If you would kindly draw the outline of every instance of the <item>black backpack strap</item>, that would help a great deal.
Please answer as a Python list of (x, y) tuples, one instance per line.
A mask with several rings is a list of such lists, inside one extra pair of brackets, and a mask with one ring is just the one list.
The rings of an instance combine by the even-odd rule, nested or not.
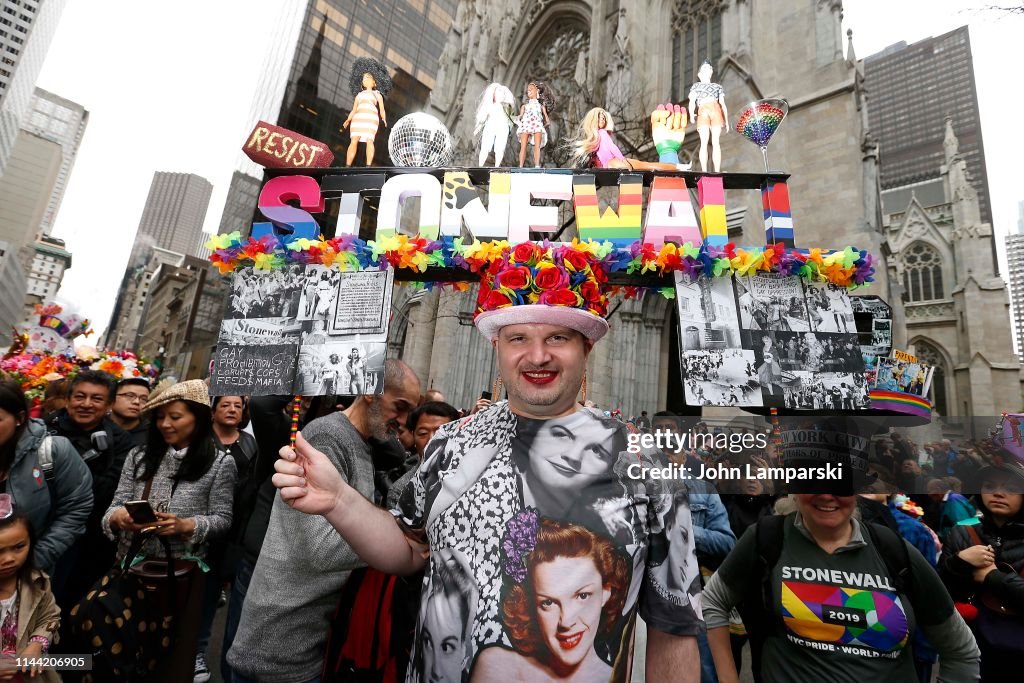
[(755, 532), (757, 559), (756, 573), (759, 591), (757, 598), (760, 621), (760, 626), (766, 629), (762, 632), (767, 636), (768, 630), (772, 627), (774, 610), (771, 589), (771, 574), (780, 557), (784, 538), (784, 531), (786, 516), (778, 515), (772, 515), (759, 520)]
[[(772, 572), (779, 559), (783, 542), (786, 517), (779, 515), (769, 515), (757, 521), (755, 527), (755, 544), (756, 560), (739, 607), (739, 611), (750, 642), (752, 662), (759, 665), (764, 641), (777, 630), (777, 625), (772, 602), (771, 581)], [(759, 667), (755, 666), (755, 680), (759, 680)]]
[(867, 529), (871, 542), (884, 562), (895, 591), (912, 598), (912, 581), (911, 562), (908, 548), (902, 537), (883, 524), (869, 523), (864, 525)]

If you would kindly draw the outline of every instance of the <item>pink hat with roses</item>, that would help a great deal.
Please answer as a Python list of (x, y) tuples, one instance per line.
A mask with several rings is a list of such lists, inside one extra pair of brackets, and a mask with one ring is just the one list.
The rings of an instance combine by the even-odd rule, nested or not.
[(515, 324), (546, 324), (562, 326), (579, 332), (595, 343), (608, 332), (609, 326), (605, 319), (608, 301), (604, 289), (607, 278), (606, 270), (601, 260), (585, 248), (569, 244), (553, 245), (528, 242), (509, 247), (481, 273), (481, 283), (474, 322), (480, 333), (489, 341), (496, 338), (501, 328)]

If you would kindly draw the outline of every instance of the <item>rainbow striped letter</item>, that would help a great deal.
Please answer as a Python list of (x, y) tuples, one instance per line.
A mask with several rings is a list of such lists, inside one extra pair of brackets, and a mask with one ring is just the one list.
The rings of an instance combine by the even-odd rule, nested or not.
[(656, 176), (652, 184), (642, 240), (646, 243), (652, 243), (658, 250), (665, 242), (673, 242), (682, 245), (690, 241), (694, 246), (699, 246), (703, 239), (684, 179), (680, 177)]
[(642, 237), (641, 226), (643, 187), (643, 175), (633, 174), (620, 174), (619, 179), (619, 188), (618, 215), (609, 205), (601, 215), (599, 208), (595, 179), (591, 173), (573, 176), (573, 199), (579, 240), (610, 241), (616, 248), (627, 247)]
[(698, 198), (702, 231), (705, 243), (711, 246), (723, 247), (728, 241), (723, 182), (721, 177), (704, 176), (698, 180)]
[[(319, 226), (309, 212), (322, 214), (325, 208), (320, 186), (316, 179), (308, 176), (279, 176), (269, 180), (262, 188), (258, 200), (259, 211), (271, 222), (253, 222), (250, 234), (252, 238), (259, 239), (265, 236), (276, 236), (286, 243), (301, 238), (316, 240), (320, 232)], [(298, 200), (301, 208), (296, 208), (286, 203), (293, 200)]]
[(787, 183), (783, 181), (767, 181), (762, 187), (762, 202), (767, 244), (781, 243), (787, 248), (794, 248), (794, 230)]

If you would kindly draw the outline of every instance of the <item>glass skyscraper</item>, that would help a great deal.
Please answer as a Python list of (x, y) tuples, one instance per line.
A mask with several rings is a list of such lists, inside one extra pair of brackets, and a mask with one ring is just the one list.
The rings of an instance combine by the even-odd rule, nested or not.
[[(275, 23), (278, 29), (262, 68), (263, 77), (254, 96), (250, 117), (239, 137), (248, 133), (259, 119), (279, 125), (327, 143), (335, 156), (334, 166), (343, 164), (350, 137), (342, 127), (354, 100), (349, 88), (350, 71), (356, 58), (369, 56), (383, 62), (395, 84), (384, 105), (390, 125), (407, 113), (424, 109), (434, 84), (441, 53), (455, 13), (456, 0), (309, 0), (305, 2), (283, 3)], [(252, 224), (255, 211), (253, 186), (258, 187), (264, 171), (242, 154), (231, 182), (221, 222), (221, 233)], [(375, 164), (387, 166), (387, 136), (390, 129), (380, 125), (377, 133)], [(354, 163), (362, 165), (364, 157), (360, 153)]]
[(0, 0), (0, 176), (13, 150), (16, 138), (31, 104), (34, 87), (67, 0)]
[(926, 206), (945, 202), (939, 173), (945, 161), (943, 149), (946, 116), (951, 115), (961, 154), (967, 161), (971, 184), (978, 193), (982, 221), (991, 223), (992, 218), (979, 110), (968, 27), (964, 26), (939, 36), (928, 38), (909, 45), (904, 42), (898, 43), (864, 60), (865, 88), (869, 96), (868, 112), (870, 129), (879, 141), (881, 182), (883, 207), (886, 212), (901, 211), (907, 206), (912, 192)]

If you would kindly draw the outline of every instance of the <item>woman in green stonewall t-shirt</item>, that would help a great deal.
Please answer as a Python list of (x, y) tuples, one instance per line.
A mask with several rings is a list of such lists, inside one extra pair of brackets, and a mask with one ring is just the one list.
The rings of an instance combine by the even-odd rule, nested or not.
[[(798, 510), (783, 521), (781, 551), (770, 571), (770, 613), (762, 621), (763, 649), (755, 679), (765, 683), (861, 683), (875, 681), (914, 683), (917, 679), (910, 647), (914, 630), (920, 627), (939, 653), (939, 683), (966, 683), (978, 680), (978, 651), (975, 641), (933, 568), (908, 544), (909, 575), (903, 580), (906, 592), (900, 591), (873, 539), (888, 529), (872, 530), (853, 517), (858, 497), (811, 493), (793, 495)], [(704, 589), (703, 613), (720, 683), (739, 683), (729, 641), (729, 611), (745, 599), (762, 601), (762, 577), (750, 568), (763, 566), (764, 548), (757, 548), (756, 524), (741, 537), (735, 548)]]

